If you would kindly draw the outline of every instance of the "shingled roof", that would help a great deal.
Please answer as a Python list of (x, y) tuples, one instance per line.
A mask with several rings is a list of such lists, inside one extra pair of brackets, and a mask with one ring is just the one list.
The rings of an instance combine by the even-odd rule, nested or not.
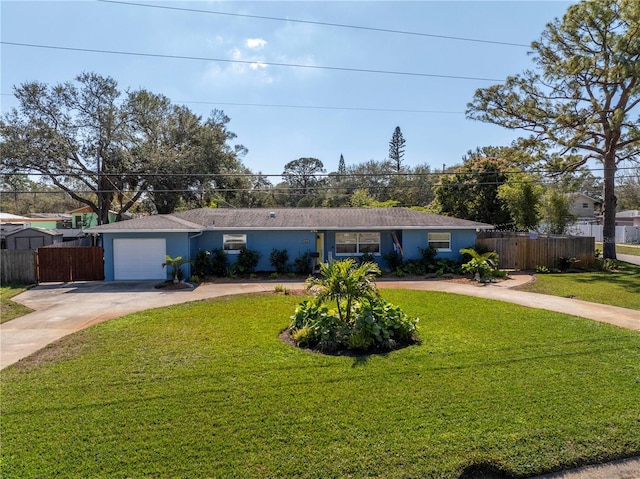
[(197, 232), (205, 230), (338, 230), (431, 229), (492, 229), (493, 225), (401, 208), (291, 208), (269, 209), (259, 208), (239, 209), (219, 209), (203, 208), (166, 215), (156, 215), (88, 228), (84, 231), (91, 233), (137, 232)]

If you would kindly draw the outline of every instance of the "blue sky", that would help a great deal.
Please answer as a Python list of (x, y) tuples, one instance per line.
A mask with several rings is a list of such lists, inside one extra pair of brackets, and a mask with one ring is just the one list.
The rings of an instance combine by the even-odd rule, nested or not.
[[(462, 155), (478, 146), (508, 145), (519, 133), (465, 119), (464, 111), (476, 88), (487, 87), (533, 66), (527, 47), (383, 32), (287, 21), (243, 17), (236, 14), (333, 23), (527, 45), (538, 38), (548, 22), (562, 16), (572, 2), (552, 1), (356, 1), (326, 2), (301, 1), (143, 2), (138, 3), (229, 13), (234, 16), (92, 1), (1, 1), (1, 41), (51, 46), (243, 61), (248, 63), (159, 58), (1, 45), (1, 109), (4, 113), (17, 104), (11, 94), (13, 86), (33, 80), (53, 84), (71, 80), (83, 70), (113, 77), (122, 90), (143, 88), (165, 95), (206, 118), (214, 107), (223, 110), (231, 119), (229, 129), (237, 134), (236, 141), (250, 150), (242, 162), (253, 171), (278, 175), (287, 162), (303, 157), (320, 158), (328, 171), (336, 171), (341, 153), (348, 165), (387, 158), (389, 141), (396, 126), (400, 126), (406, 141), (405, 165), (427, 164), (436, 169), (460, 163)], [(415, 73), (420, 75), (372, 73), (266, 65), (260, 62)], [(423, 74), (470, 78), (438, 78)]]

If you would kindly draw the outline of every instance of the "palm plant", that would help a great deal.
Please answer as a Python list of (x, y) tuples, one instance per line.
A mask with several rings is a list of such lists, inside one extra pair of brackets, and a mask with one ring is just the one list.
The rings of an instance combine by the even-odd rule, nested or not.
[[(374, 263), (366, 261), (359, 265), (353, 258), (320, 265), (320, 277), (307, 279), (307, 289), (312, 291), (314, 298), (299, 304), (294, 313), (289, 329), (295, 342), (299, 345), (316, 348), (324, 352), (333, 352), (341, 348), (365, 351), (370, 350), (392, 350), (400, 344), (410, 344), (418, 341), (417, 334), (418, 319), (410, 317), (396, 307), (383, 300), (375, 284), (375, 276), (381, 272), (378, 266)], [(334, 301), (337, 307), (331, 310), (326, 303)]]
[(307, 290), (315, 288), (316, 301), (320, 304), (324, 302), (335, 300), (340, 320), (346, 324), (350, 323), (353, 303), (363, 299), (371, 300), (378, 299), (380, 294), (375, 283), (375, 277), (382, 272), (376, 263), (366, 262), (358, 265), (354, 259), (349, 258), (341, 261), (333, 261), (326, 264), (320, 264), (320, 278), (311, 277), (307, 281)]
[(166, 262), (162, 264), (163, 268), (165, 266), (172, 269), (170, 273), (173, 279), (173, 283), (177, 284), (180, 280), (181, 268), (184, 263), (182, 256), (178, 256), (174, 258), (168, 255), (166, 255), (165, 261)]
[(490, 271), (497, 268), (499, 256), (495, 251), (490, 251), (483, 253), (478, 253), (474, 248), (464, 248), (460, 250), (460, 254), (466, 254), (470, 256), (471, 260), (464, 264), (462, 266), (463, 271), (471, 273), (477, 281), (479, 281), (490, 273)]

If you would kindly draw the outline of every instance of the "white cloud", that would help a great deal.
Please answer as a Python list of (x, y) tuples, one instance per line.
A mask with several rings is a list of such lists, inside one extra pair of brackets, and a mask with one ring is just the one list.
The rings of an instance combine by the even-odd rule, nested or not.
[(267, 65), (262, 62), (258, 61), (259, 62), (252, 63), (250, 64), (250, 68), (253, 70), (257, 70), (260, 68), (267, 68)]
[(266, 40), (259, 38), (250, 38), (246, 40), (246, 46), (251, 49), (261, 49), (265, 47), (267, 43)]
[(223, 64), (211, 64), (205, 73), (204, 80), (208, 83), (220, 86), (259, 85), (272, 84), (275, 80), (269, 72), (268, 65), (256, 55), (256, 53), (250, 50), (247, 44), (227, 50), (227, 57), (235, 62)]

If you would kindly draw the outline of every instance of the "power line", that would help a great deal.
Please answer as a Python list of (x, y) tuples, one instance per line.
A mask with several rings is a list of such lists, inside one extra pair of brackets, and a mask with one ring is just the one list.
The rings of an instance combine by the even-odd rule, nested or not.
[(334, 110), (353, 111), (384, 112), (407, 113), (448, 114), (464, 114), (464, 111), (423, 110), (415, 109), (391, 109), (379, 108), (357, 107), (324, 106), (304, 105), (265, 104), (257, 103), (247, 103), (225, 102), (193, 101), (172, 100), (173, 103), (182, 104), (202, 104), (211, 105), (234, 106), (244, 106), (259, 107), (280, 108), (303, 109)]
[[(429, 110), (413, 109), (398, 109), (384, 108), (337, 106), (305, 105), (272, 104), (262, 103), (223, 102), (209, 101), (185, 100), (171, 100), (170, 98), (171, 103), (178, 105), (185, 104), (194, 104), (220, 106), (233, 106), (248, 107), (271, 108), (321, 110), (356, 111), (374, 112), (395, 113), (440, 114), (464, 114), (464, 111)], [(11, 93), (0, 93), (0, 95), (14, 97), (15, 95)]]
[(100, 2), (160, 9), (217, 15), (285, 22), (326, 26), (340, 28), (361, 30), (406, 35), (426, 37), (469, 42), (530, 48), (530, 45), (517, 43), (479, 39), (475, 38), (451, 36), (426, 33), (365, 26), (346, 24), (276, 17), (233, 13), (180, 7), (173, 7), (161, 5), (145, 4), (140, 3), (110, 0), (96, 0)]
[(346, 72), (379, 74), (420, 77), (467, 80), (477, 81), (500, 82), (504, 80), (498, 79), (478, 77), (435, 74), (386, 70), (352, 68), (288, 63), (256, 61), (225, 59), (206, 57), (175, 55), (159, 54), (110, 50), (95, 49), (24, 43), (18, 42), (0, 41), (0, 44), (21, 47), (80, 52), (143, 57), (217, 62), (251, 65), (259, 65), (334, 71), (342, 71)]
[[(245, 193), (266, 194), (307, 193), (311, 191), (315, 193), (334, 190), (392, 190), (400, 188), (404, 191), (408, 190), (423, 189), (427, 186), (431, 188), (457, 189), (474, 188), (480, 186), (497, 186), (507, 184), (525, 184), (532, 183), (542, 185), (555, 184), (550, 180), (536, 180), (532, 182), (526, 181), (484, 181), (471, 184), (460, 183), (436, 185), (369, 185), (365, 186), (357, 185), (339, 185), (333, 186), (324, 184), (307, 186), (284, 186), (261, 188), (246, 187), (222, 188), (218, 187), (200, 188), (152, 189), (142, 190), (144, 193), (191, 193), (195, 194), (216, 193)], [(77, 194), (115, 193), (122, 194), (135, 194), (140, 192), (141, 190), (119, 189), (103, 189), (68, 190), (50, 191), (28, 190), (1, 190), (0, 195), (37, 194), (66, 194), (70, 191)], [(344, 195), (349, 195), (353, 193), (345, 192)]]
[[(395, 176), (422, 176), (468, 174), (550, 174), (565, 173), (565, 169), (555, 169), (536, 168), (525, 170), (520, 169), (488, 171), (448, 171), (436, 170), (429, 172), (395, 171), (377, 173), (339, 173), (335, 172), (327, 173), (314, 173), (306, 176), (323, 177), (331, 177), (338, 176), (342, 177)], [(106, 176), (200, 176), (223, 177), (265, 177), (304, 176), (299, 174), (267, 173), (237, 173), (233, 172), (217, 173), (181, 173), (161, 172), (155, 173), (133, 172), (121, 172), (113, 173), (103, 172), (102, 174)], [(32, 173), (14, 171), (0, 173), (0, 176), (48, 176), (49, 173), (36, 172)], [(616, 171), (629, 170), (637, 170), (636, 166), (619, 166)], [(589, 168), (590, 172), (605, 171), (604, 167)], [(59, 173), (59, 176), (78, 176), (80, 173)], [(360, 166), (358, 163), (352, 166)]]
[[(342, 174), (334, 173), (292, 174), (282, 173), (278, 174), (248, 173), (183, 173), (161, 172), (154, 173), (128, 172), (110, 173), (102, 171), (101, 176), (106, 178), (133, 177), (147, 178), (164, 177), (192, 177), (218, 179), (223, 178), (267, 178), (271, 177), (284, 178), (296, 178), (300, 177), (327, 178), (338, 177), (342, 179), (362, 178), (407, 177), (452, 176), (474, 176), (530, 174), (547, 174), (552, 175), (562, 173), (562, 170), (541, 170), (526, 171), (516, 170), (463, 172), (445, 171), (437, 171), (420, 173), (408, 172), (358, 173), (346, 173)], [(2, 176), (40, 176), (49, 177), (51, 173), (36, 172), (32, 173), (20, 172), (2, 173)], [(57, 172), (55, 177), (78, 178), (87, 178), (87, 173), (83, 172), (69, 173)], [(600, 171), (598, 168), (590, 171)]]
[[(394, 171), (379, 173), (349, 173), (339, 174), (335, 172), (329, 173), (316, 173), (307, 175), (280, 173), (180, 173), (165, 172), (157, 173), (125, 172), (114, 173), (102, 172), (101, 176), (108, 178), (130, 177), (147, 178), (161, 177), (166, 178), (195, 177), (207, 179), (242, 178), (295, 178), (303, 176), (311, 178), (338, 178), (342, 180), (371, 178), (386, 179), (397, 177), (417, 178), (430, 177), (455, 176), (470, 178), (497, 175), (546, 175), (553, 176), (564, 173), (565, 170), (533, 169), (529, 170), (470, 171), (444, 171), (436, 170), (428, 172), (400, 172)], [(25, 177), (32, 176), (49, 177), (50, 173), (35, 172), (31, 173), (23, 172), (8, 172), (0, 174), (4, 177)], [(73, 178), (86, 178), (86, 173), (61, 173), (56, 173), (56, 177)], [(621, 167), (617, 170), (633, 170), (635, 167)], [(592, 168), (590, 172), (604, 171), (604, 168)]]

